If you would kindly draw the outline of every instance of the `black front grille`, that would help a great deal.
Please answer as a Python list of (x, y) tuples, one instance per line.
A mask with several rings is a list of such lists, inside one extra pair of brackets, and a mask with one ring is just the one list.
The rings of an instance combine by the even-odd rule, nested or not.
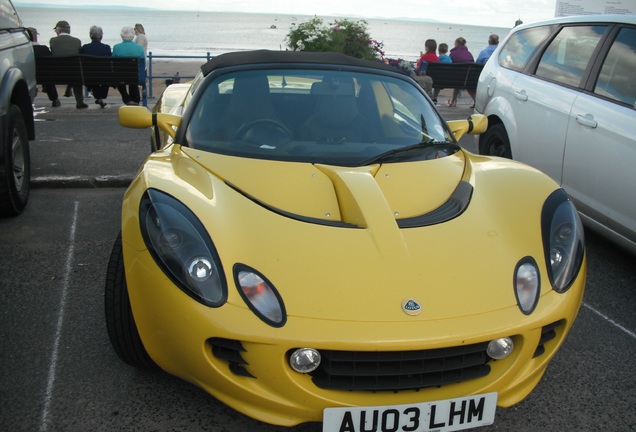
[(387, 391), (416, 390), (429, 387), (435, 387), (462, 382), (488, 375), (490, 367), (487, 363), (491, 360), (486, 351), (488, 342), (465, 346), (430, 350), (381, 352), (364, 352), (321, 350), (322, 361), (320, 367), (311, 374), (314, 384), (323, 389), (361, 391)]

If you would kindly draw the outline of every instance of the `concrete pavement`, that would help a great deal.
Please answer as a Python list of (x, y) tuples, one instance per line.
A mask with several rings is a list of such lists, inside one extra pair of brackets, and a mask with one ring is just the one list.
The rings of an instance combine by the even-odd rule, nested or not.
[(37, 188), (80, 187), (124, 187), (128, 185), (141, 164), (150, 152), (150, 139), (148, 130), (129, 129), (120, 126), (117, 119), (117, 110), (122, 105), (121, 98), (113, 96), (111, 91), (111, 96), (107, 99), (108, 107), (104, 109), (94, 103), (94, 99), (85, 99), (89, 107), (85, 109), (76, 109), (74, 98), (61, 97), (62, 107), (53, 108), (45, 94), (41, 93), (34, 100), (36, 139), (30, 143), (31, 155), (31, 187)]

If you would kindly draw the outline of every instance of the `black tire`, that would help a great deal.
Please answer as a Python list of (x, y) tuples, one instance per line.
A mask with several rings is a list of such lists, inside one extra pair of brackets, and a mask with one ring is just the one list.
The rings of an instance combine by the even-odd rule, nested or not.
[(480, 154), (507, 158), (512, 160), (512, 157), (509, 139), (505, 127), (501, 124), (496, 124), (491, 127), (480, 137), (479, 146), (479, 150)]
[(125, 275), (121, 234), (120, 232), (115, 242), (110, 257), (107, 271), (105, 287), (105, 315), (108, 335), (115, 352), (121, 360), (130, 365), (144, 369), (158, 369), (158, 367), (148, 354), (140, 338), (132, 312), (129, 299)]
[(0, 157), (0, 216), (14, 216), (20, 214), (27, 205), (30, 189), (30, 155), (27, 129), (19, 107), (12, 104), (9, 108), (7, 116), (7, 129), (2, 132), (2, 153)]

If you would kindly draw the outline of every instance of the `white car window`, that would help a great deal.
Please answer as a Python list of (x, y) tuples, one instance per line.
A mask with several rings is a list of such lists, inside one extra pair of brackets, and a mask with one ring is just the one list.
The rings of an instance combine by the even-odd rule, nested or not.
[(573, 26), (563, 28), (551, 43), (543, 54), (536, 71), (537, 76), (569, 86), (578, 87), (596, 47), (607, 28), (604, 24), (596, 26)]
[(616, 101), (625, 103), (630, 106), (636, 107), (636, 83), (634, 79), (634, 71), (636, 71), (636, 29), (630, 28), (623, 28), (619, 33), (608, 54), (605, 60), (600, 74), (596, 84), (594, 92), (599, 95)]
[(499, 64), (505, 68), (520, 71), (523, 69), (528, 61), (539, 46), (551, 33), (551, 26), (541, 26), (543, 27), (532, 28), (518, 32), (512, 35), (503, 48), (498, 56)]

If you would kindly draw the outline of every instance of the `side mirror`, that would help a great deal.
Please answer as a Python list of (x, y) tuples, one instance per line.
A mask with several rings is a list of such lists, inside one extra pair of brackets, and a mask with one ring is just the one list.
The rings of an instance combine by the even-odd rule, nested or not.
[(488, 119), (485, 115), (479, 114), (474, 114), (465, 120), (456, 120), (448, 121), (447, 123), (456, 140), (458, 141), (467, 133), (472, 135), (476, 135), (486, 132), (488, 125)]
[(159, 127), (163, 132), (167, 133), (170, 137), (174, 138), (176, 134), (176, 129), (179, 125), (181, 121), (181, 117), (176, 115), (156, 113), (150, 112), (146, 107), (132, 106), (121, 106), (118, 111), (118, 119), (121, 126), (132, 128), (141, 129), (151, 127)]

